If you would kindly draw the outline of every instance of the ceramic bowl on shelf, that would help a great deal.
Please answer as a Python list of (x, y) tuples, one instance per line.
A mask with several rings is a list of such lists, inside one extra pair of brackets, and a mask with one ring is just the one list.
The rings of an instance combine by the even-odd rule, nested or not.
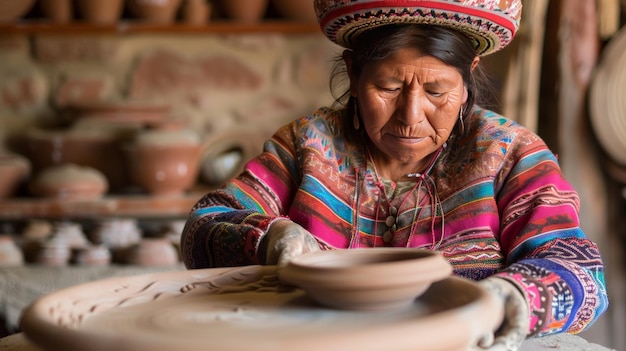
[(407, 307), (434, 283), (447, 277), (453, 272), (451, 266), (441, 254), (429, 250), (404, 248), (363, 248), (359, 249), (319, 251), (295, 257), (284, 267), (280, 268), (278, 272), (281, 282), (299, 287), (320, 304), (339, 309), (350, 310), (383, 310)]

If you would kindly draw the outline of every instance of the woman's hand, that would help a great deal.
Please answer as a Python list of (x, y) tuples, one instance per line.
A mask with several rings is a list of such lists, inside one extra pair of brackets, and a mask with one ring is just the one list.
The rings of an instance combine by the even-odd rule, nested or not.
[(299, 255), (320, 250), (318, 243), (312, 234), (299, 225), (289, 220), (277, 220), (272, 223), (263, 239), (259, 249), (261, 255), (265, 255), (265, 265), (284, 265), (292, 258)]
[(482, 337), (478, 340), (476, 346), (474, 346), (473, 351), (485, 350), (494, 351), (514, 351), (518, 350), (528, 334), (529, 326), (529, 308), (528, 303), (523, 295), (516, 286), (504, 279), (496, 277), (491, 277), (480, 281), (479, 284), (501, 301), (504, 306), (504, 319), (498, 330)]

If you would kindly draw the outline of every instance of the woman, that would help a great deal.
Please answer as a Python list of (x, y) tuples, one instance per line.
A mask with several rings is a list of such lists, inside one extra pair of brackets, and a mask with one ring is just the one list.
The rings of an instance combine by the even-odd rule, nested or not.
[(481, 85), (480, 57), (508, 46), (517, 29), (521, 10), (521, 1), (474, 0), (424, 1), (319, 0), (314, 2), (322, 29), (329, 39), (346, 48), (340, 61), (349, 77), (349, 89), (338, 100), (344, 108), (322, 108), (283, 127), (264, 145), (264, 152), (249, 162), (241, 175), (203, 197), (192, 210), (182, 237), (182, 252), (187, 268), (286, 263), (293, 256), (316, 250), (385, 246), (427, 248), (441, 252), (453, 266), (455, 274), (476, 280), (502, 298), (508, 313), (495, 339), (481, 339), (480, 346), (500, 345), (513, 350), (525, 336), (565, 332), (578, 333), (591, 324), (608, 307), (602, 262), (596, 245), (586, 238), (579, 225), (577, 192), (564, 179), (555, 157), (539, 137), (520, 125), (476, 105)]

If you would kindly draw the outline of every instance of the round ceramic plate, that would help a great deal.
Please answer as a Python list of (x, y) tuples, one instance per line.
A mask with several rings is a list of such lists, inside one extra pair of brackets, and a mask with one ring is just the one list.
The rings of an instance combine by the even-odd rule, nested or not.
[(280, 284), (273, 266), (249, 266), (237, 268), (226, 268), (167, 272), (101, 280), (64, 289), (39, 298), (24, 311), (21, 321), (21, 328), (27, 338), (46, 351), (88, 351), (92, 350), (141, 351), (175, 350), (266, 351), (401, 350), (466, 350), (477, 336), (495, 329), (502, 315), (502, 308), (475, 282), (457, 277), (450, 277), (434, 284), (408, 308), (383, 311), (349, 311), (330, 309), (317, 304), (302, 290)]

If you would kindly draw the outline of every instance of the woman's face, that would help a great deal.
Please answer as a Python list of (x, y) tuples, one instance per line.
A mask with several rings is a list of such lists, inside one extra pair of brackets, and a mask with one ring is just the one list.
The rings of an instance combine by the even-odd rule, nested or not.
[[(422, 168), (424, 159), (445, 143), (458, 120), (461, 106), (467, 99), (467, 91), (460, 73), (454, 68), (431, 56), (424, 56), (414, 49), (402, 49), (389, 58), (371, 63), (364, 67), (359, 77), (350, 77), (350, 84), (351, 95), (357, 98), (359, 110), (363, 125), (370, 139), (378, 151), (376, 156), (384, 158), (384, 162), (410, 164)], [(350, 66), (349, 60), (345, 62)]]

